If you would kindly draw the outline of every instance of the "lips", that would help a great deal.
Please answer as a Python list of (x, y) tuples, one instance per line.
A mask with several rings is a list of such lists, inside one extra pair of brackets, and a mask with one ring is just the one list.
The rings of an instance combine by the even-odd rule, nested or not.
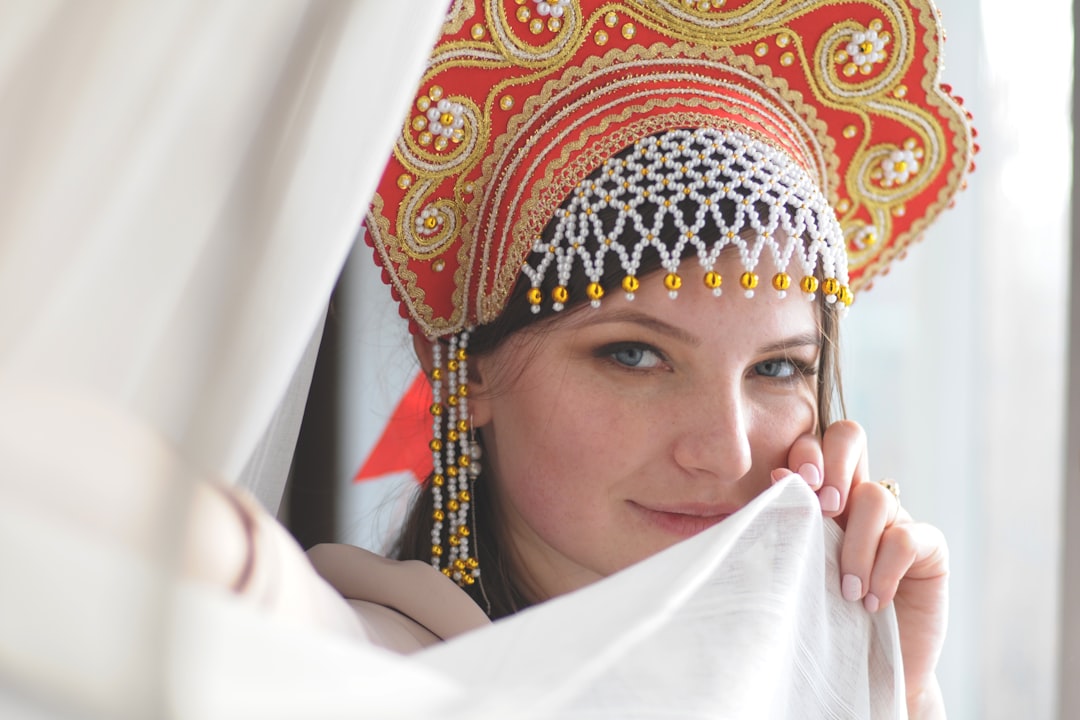
[(631, 501), (630, 504), (646, 522), (664, 532), (680, 538), (691, 537), (715, 525), (733, 514), (738, 508), (726, 505), (722, 506), (693, 503), (689, 504), (657, 506), (646, 506)]

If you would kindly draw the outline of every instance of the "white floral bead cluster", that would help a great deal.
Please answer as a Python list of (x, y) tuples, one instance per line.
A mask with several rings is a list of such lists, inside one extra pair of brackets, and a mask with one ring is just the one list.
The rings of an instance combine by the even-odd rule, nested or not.
[[(613, 157), (576, 187), (567, 203), (555, 213), (553, 236), (536, 240), (532, 254), (522, 269), (532, 282), (528, 300), (537, 313), (544, 299), (540, 285), (553, 266), (558, 282), (551, 294), (553, 310), (560, 311), (569, 298), (568, 286), (575, 263), (580, 263), (589, 282), (587, 292), (592, 305), (598, 307), (605, 291), (600, 282), (610, 255), (616, 256), (624, 273), (622, 288), (630, 301), (639, 286), (637, 275), (645, 248), (654, 247), (666, 272), (663, 282), (674, 299), (683, 283), (678, 269), (687, 246), (695, 248), (706, 286), (720, 296), (723, 278), (713, 269), (721, 252), (730, 246), (738, 251), (744, 270), (738, 281), (748, 298), (753, 296), (759, 280), (755, 270), (764, 251), (770, 255), (777, 271), (770, 284), (782, 298), (793, 283), (789, 268), (800, 273), (795, 280), (805, 296), (813, 300), (820, 285), (816, 273), (819, 267), (824, 278), (820, 288), (828, 302), (849, 305), (853, 296), (848, 288), (847, 258), (842, 230), (832, 209), (807, 172), (783, 152), (740, 131), (705, 129), (671, 131), (639, 140), (630, 152)], [(710, 222), (716, 239), (708, 243), (700, 236)], [(666, 225), (675, 229), (676, 239), (664, 241), (662, 233)]]
[(557, 18), (561, 17), (570, 5), (572, 0), (534, 0), (537, 13), (541, 16), (549, 16)]
[[(430, 411), (433, 416), (433, 438), (430, 444), (433, 460), (432, 492), (433, 500), (431, 539), (432, 543), (431, 564), (462, 586), (471, 585), (480, 577), (479, 563), (470, 553), (470, 537), (473, 531), (469, 522), (471, 501), (470, 481), (479, 475), (479, 446), (472, 442), (468, 417), (467, 356), (468, 330), (451, 336), (448, 355), (444, 368), (440, 342), (433, 342), (433, 369), (431, 375), (433, 400)], [(445, 405), (442, 400), (444, 369), (447, 393)], [(444, 534), (449, 545), (448, 551), (443, 544)]]

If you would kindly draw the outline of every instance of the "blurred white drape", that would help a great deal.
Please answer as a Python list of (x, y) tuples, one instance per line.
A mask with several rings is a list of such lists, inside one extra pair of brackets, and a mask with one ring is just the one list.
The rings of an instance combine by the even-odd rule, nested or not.
[(243, 2), (95, 3), (6, 0), (0, 29), (0, 361), (7, 378), (36, 378), (91, 389), (117, 402), (182, 448), (187, 460), (234, 480), (265, 429), (321, 316), (442, 17), (442, 1), (413, 6), (374, 2), (326, 2), (291, 0), (266, 7)]
[[(275, 3), (5, 0), (0, 1), (0, 411), (4, 436), (0, 449), (0, 670), (5, 686), (95, 715), (161, 716), (165, 693), (160, 647), (172, 598), (154, 573), (123, 555), (136, 538), (155, 568), (169, 567), (184, 515), (185, 481), (198, 474), (235, 484), (244, 475), (271, 510), (278, 502), (302, 401), (311, 342), (446, 9), (442, 0), (414, 3), (285, 0)], [(146, 491), (116, 498), (108, 489), (125, 480)], [(274, 418), (291, 383), (299, 397)], [(267, 432), (283, 441), (258, 445)]]

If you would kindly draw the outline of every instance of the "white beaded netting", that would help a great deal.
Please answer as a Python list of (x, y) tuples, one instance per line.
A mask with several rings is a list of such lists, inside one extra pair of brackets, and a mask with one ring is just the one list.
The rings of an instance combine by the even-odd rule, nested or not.
[(608, 288), (602, 283), (608, 263), (619, 263), (625, 297), (633, 300), (644, 253), (650, 249), (658, 254), (669, 294), (676, 298), (686, 271), (680, 267), (688, 256), (696, 254), (705, 285), (720, 296), (725, 279), (714, 268), (723, 250), (737, 251), (744, 271), (736, 281), (747, 297), (752, 297), (759, 283), (758, 264), (766, 252), (776, 271), (769, 284), (783, 298), (793, 284), (811, 301), (820, 290), (826, 301), (846, 308), (854, 298), (848, 287), (847, 257), (843, 233), (831, 207), (809, 174), (787, 154), (740, 131), (705, 128), (674, 130), (644, 138), (610, 159), (576, 186), (534, 246), (522, 269), (531, 284), (528, 296), (533, 312), (540, 312), (547, 297), (553, 311), (561, 311), (568, 300), (575, 267), (587, 278), (586, 294), (593, 306), (599, 306)]

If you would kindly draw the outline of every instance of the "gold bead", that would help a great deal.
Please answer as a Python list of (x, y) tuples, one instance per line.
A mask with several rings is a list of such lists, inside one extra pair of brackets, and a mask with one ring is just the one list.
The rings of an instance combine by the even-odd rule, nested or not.
[(442, 378), (442, 372), (441, 368), (434, 368), (431, 372), (430, 376), (433, 381), (440, 381)]
[(587, 287), (587, 294), (590, 299), (595, 301), (601, 299), (604, 294), (604, 290), (600, 283), (591, 281)]
[(541, 305), (543, 298), (542, 291), (537, 287), (533, 287), (528, 292), (528, 299), (530, 304), (534, 306)]
[(640, 288), (640, 282), (634, 275), (628, 275), (622, 279), (622, 287), (626, 293), (634, 293)]
[(428, 96), (431, 100), (436, 102), (442, 98), (443, 94), (443, 89), (439, 85), (434, 85), (429, 89)]
[(456, 372), (459, 368), (459, 362), (455, 359), (450, 359), (447, 363), (447, 369), (452, 372)]
[(445, 136), (440, 135), (434, 139), (434, 145), (435, 149), (440, 151), (445, 150), (448, 146), (449, 142)]
[(468, 527), (462, 524), (458, 529), (458, 535), (461, 537), (467, 537), (470, 535), (470, 531)]
[(460, 361), (465, 361), (468, 357), (467, 351), (463, 348), (459, 348), (456, 353), (456, 359)]
[(835, 278), (827, 278), (822, 284), (822, 289), (825, 294), (829, 296), (834, 296), (839, 292), (840, 284)]
[(450, 442), (457, 442), (460, 436), (456, 429), (450, 429), (447, 433), (447, 440)]
[(440, 509), (435, 509), (432, 516), (435, 521), (441, 522), (445, 519), (445, 515), (444, 511)]
[(456, 500), (449, 500), (447, 503), (447, 509), (452, 512), (457, 512), (460, 508), (460, 503)]
[(608, 33), (603, 30), (598, 30), (594, 36), (594, 40), (597, 45), (602, 46), (606, 45), (609, 39)]
[(447, 404), (452, 407), (456, 407), (458, 404), (458, 398), (456, 395), (452, 395), (447, 398)]
[(485, 34), (485, 29), (482, 23), (477, 23), (472, 26), (471, 30), (471, 34), (474, 40), (478, 40), (482, 39)]
[(471, 502), (471, 493), (466, 489), (462, 489), (458, 494), (458, 499), (463, 502)]
[(434, 475), (432, 480), (433, 484), (437, 487), (442, 487), (445, 483), (445, 477), (441, 474)]
[(676, 291), (682, 286), (682, 278), (676, 273), (669, 272), (665, 275), (664, 282), (666, 288), (670, 291)]
[(470, 569), (478, 569), (479, 565), (477, 558), (473, 557), (469, 557), (466, 561), (466, 566)]
[(802, 290), (806, 293), (811, 294), (816, 292), (820, 283), (817, 278), (813, 276), (804, 276), (800, 284)]
[(508, 95), (505, 95), (500, 99), (499, 104), (500, 108), (505, 111), (512, 109), (514, 105), (514, 100), (512, 96)]
[(431, 440), (429, 444), (429, 448), (434, 452), (440, 452), (443, 447), (442, 441), (437, 438)]
[(740, 277), (740, 283), (745, 290), (752, 290), (757, 287), (759, 279), (757, 274), (746, 270)]
[(547, 22), (548, 29), (552, 32), (556, 32), (561, 29), (562, 23), (561, 19), (554, 17), (550, 17)]
[(464, 419), (460, 419), (457, 424), (457, 428), (459, 432), (468, 432), (470, 428), (469, 427), (468, 420)]
[(459, 473), (458, 469), (456, 465), (451, 465), (447, 467), (445, 472), (448, 476), (452, 477), (457, 477)]
[(704, 284), (711, 289), (716, 289), (721, 287), (722, 283), (722, 276), (718, 273), (714, 271), (708, 271), (704, 277)]
[(854, 125), (848, 125), (843, 128), (842, 133), (843, 137), (847, 139), (851, 139), (855, 137), (857, 133), (857, 127)]
[(459, 571), (463, 571), (466, 569), (465, 560), (458, 558), (453, 563), (453, 568)]
[(451, 534), (448, 543), (452, 546), (457, 547), (460, 543), (460, 538), (455, 534)]
[(530, 21), (529, 26), (530, 31), (534, 34), (540, 34), (544, 29), (544, 22), (540, 18), (536, 18)]
[(467, 455), (461, 455), (458, 459), (458, 465), (463, 468), (465, 468), (469, 466), (471, 462), (471, 458)]
[(413, 179), (410, 175), (406, 174), (401, 174), (397, 180), (397, 184), (399, 188), (403, 190), (407, 189), (412, 186)]
[(468, 387), (465, 383), (458, 386), (457, 393), (459, 397), (466, 397), (468, 394)]
[(428, 131), (423, 131), (419, 136), (418, 140), (421, 145), (426, 146), (432, 143), (433, 137), (432, 133)]
[(790, 66), (794, 64), (795, 58), (794, 54), (790, 52), (786, 52), (781, 55), (780, 60), (781, 65), (786, 66)]
[(783, 271), (774, 275), (772, 282), (773, 287), (778, 291), (785, 291), (791, 286), (791, 279), (789, 275)]
[(768, 46), (765, 42), (760, 42), (754, 48), (755, 56), (762, 57), (766, 55), (768, 51)]
[(470, 575), (467, 574), (462, 576), (462, 582), (466, 585), (470, 586), (476, 583), (476, 579)]
[(627, 39), (632, 39), (636, 34), (636, 26), (631, 23), (627, 23), (623, 25), (621, 32), (624, 38)]
[(521, 22), (525, 22), (529, 20), (531, 16), (529, 9), (523, 6), (518, 8), (516, 15), (517, 19)]
[(847, 286), (841, 286), (841, 287), (838, 293), (838, 300), (846, 306), (850, 306), (853, 301), (853, 294)]
[(433, 545), (431, 549), (431, 554), (435, 557), (441, 557), (443, 553), (443, 548), (439, 545)]
[(568, 298), (568, 289), (564, 286), (560, 285), (553, 289), (552, 296), (553, 300), (558, 303), (565, 303)]
[(441, 572), (448, 577), (451, 577), (452, 573), (451, 569), (448, 567), (446, 568), (442, 568)]

